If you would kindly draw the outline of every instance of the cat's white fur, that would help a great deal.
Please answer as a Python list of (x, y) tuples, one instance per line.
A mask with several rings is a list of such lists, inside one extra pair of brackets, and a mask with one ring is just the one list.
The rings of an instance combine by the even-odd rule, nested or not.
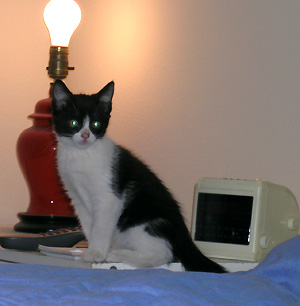
[[(85, 254), (84, 260), (90, 262), (122, 262), (134, 265), (140, 267), (146, 267), (157, 266), (171, 261), (173, 255), (169, 244), (163, 239), (149, 235), (144, 229), (145, 225), (136, 226), (120, 233), (117, 228), (117, 223), (123, 208), (124, 196), (120, 198), (115, 195), (112, 189), (112, 164), (114, 156), (118, 151), (114, 142), (106, 135), (100, 139), (96, 139), (89, 129), (89, 121), (86, 117), (83, 128), (71, 138), (58, 136), (58, 167), (62, 180), (71, 199), (89, 244), (89, 246)], [(83, 133), (89, 133), (88, 139), (83, 138)]]

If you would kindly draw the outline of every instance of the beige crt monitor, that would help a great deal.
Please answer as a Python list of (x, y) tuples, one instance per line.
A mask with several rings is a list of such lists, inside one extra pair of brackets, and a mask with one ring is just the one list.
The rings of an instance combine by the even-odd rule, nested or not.
[(296, 199), (290, 190), (282, 186), (278, 185), (262, 180), (246, 180), (203, 178), (198, 181), (195, 187), (192, 227), (192, 237), (195, 243), (206, 256), (213, 258), (259, 262), (268, 254), (268, 252), (278, 244), (297, 235), (299, 231), (299, 208)]

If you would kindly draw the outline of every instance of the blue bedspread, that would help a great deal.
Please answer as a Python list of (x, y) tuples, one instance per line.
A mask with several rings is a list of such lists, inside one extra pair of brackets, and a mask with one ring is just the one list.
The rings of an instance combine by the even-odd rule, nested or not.
[(278, 305), (283, 306), (300, 305), (300, 236), (297, 236), (274, 249), (263, 262), (251, 271), (224, 274), (220, 275), (206, 273), (184, 272), (172, 272), (164, 270), (138, 270), (124, 271), (102, 270), (86, 270), (22, 264), (0, 265), (0, 305), (70, 305), (74, 306), (103, 305), (169, 305), (205, 305), (227, 306), (242, 305)]

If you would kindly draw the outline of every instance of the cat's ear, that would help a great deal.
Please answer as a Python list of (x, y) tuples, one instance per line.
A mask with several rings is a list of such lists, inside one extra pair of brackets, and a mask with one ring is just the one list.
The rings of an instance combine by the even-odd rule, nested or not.
[(109, 83), (102, 89), (96, 94), (96, 96), (99, 102), (102, 102), (111, 103), (114, 92), (114, 82), (112, 81)]
[(52, 103), (56, 109), (60, 109), (64, 106), (65, 106), (72, 96), (72, 94), (66, 86), (63, 81), (59, 80), (56, 80), (53, 86), (53, 96)]

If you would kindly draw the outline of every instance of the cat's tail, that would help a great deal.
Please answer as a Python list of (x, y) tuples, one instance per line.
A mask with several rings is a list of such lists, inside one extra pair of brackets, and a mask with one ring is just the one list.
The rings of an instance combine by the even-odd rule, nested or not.
[(185, 225), (181, 230), (180, 236), (174, 241), (170, 241), (173, 248), (173, 252), (176, 258), (181, 262), (187, 272), (188, 271), (208, 272), (217, 273), (225, 273), (227, 272), (223, 267), (211, 260), (201, 253), (201, 252), (194, 243)]

